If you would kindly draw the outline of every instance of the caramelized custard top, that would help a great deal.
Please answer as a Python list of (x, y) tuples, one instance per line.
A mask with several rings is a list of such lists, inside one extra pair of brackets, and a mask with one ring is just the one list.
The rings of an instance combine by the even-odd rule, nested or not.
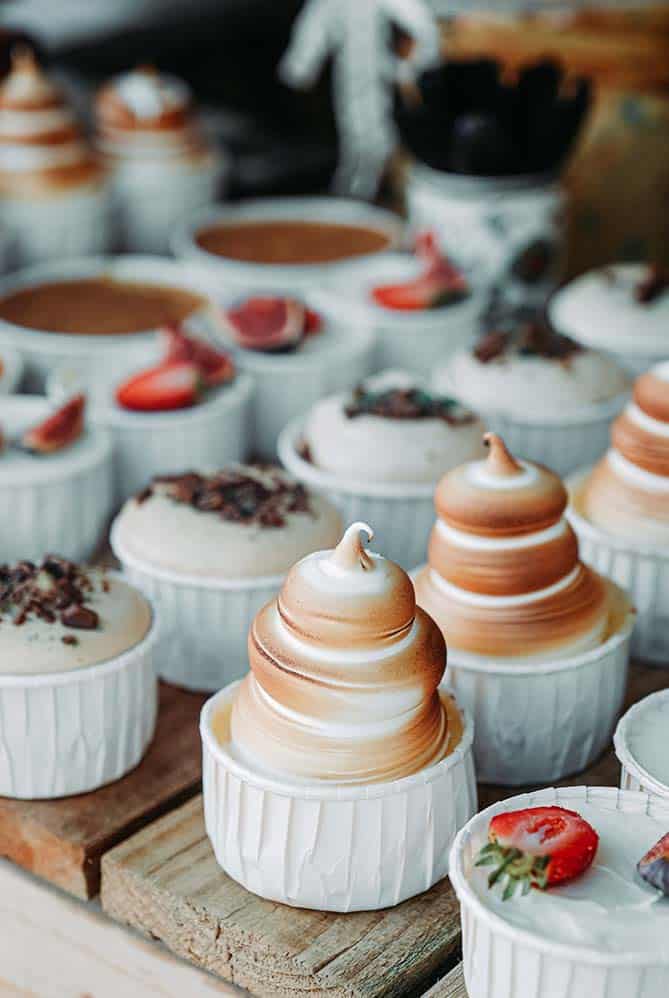
[(360, 226), (320, 222), (308, 222), (288, 220), (276, 220), (213, 225), (202, 229), (197, 233), (196, 242), (202, 249), (217, 255), (240, 261), (270, 264), (306, 264), (331, 262), (381, 251), (389, 247), (390, 239), (382, 230)]

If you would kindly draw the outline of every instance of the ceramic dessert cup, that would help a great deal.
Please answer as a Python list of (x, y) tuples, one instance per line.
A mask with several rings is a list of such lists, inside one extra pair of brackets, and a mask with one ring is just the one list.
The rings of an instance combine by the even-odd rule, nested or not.
[(559, 479), (543, 467), (514, 460), (499, 437), (489, 434), (489, 459), (461, 466), (443, 477), (435, 496), (438, 517), (430, 539), (427, 564), (414, 575), (418, 603), (437, 620), (449, 640), (449, 680), (460, 701), (473, 713), (476, 729), (475, 755), (479, 780), (512, 786), (560, 779), (589, 765), (608, 744), (624, 698), (634, 614), (623, 591), (579, 562), (576, 536), (563, 516), (568, 496)]
[[(119, 779), (139, 763), (152, 739), (157, 715), (157, 688), (155, 674), (155, 653), (159, 626), (153, 610), (148, 607), (148, 626), (134, 644), (126, 634), (126, 647), (91, 665), (68, 666), (81, 635), (89, 633), (67, 628), (64, 637), (73, 644), (57, 642), (62, 651), (62, 670), (27, 672), (18, 645), (15, 650), (20, 669), (11, 673), (12, 663), (4, 658), (0, 681), (0, 733), (4, 750), (0, 757), (0, 795), (21, 799), (48, 799), (85, 793)], [(126, 585), (116, 573), (106, 573), (107, 593), (113, 596), (118, 585)], [(11, 621), (3, 621), (3, 628), (13, 628)]]
[[(424, 559), (433, 516), (433, 495), (436, 482), (443, 471), (464, 458), (482, 453), (482, 426), (473, 415), (447, 399), (440, 400), (454, 417), (450, 423), (439, 418), (395, 418), (378, 415), (387, 402), (391, 407), (395, 393), (416, 392), (415, 415), (424, 403), (439, 405), (439, 399), (426, 394), (406, 372), (382, 372), (364, 382), (360, 392), (323, 399), (305, 416), (290, 423), (279, 435), (278, 450), (280, 461), (291, 473), (310, 488), (327, 496), (341, 511), (345, 521), (363, 518), (376, 524), (376, 535), (388, 556), (408, 570), (414, 567)], [(380, 400), (378, 410), (349, 416), (352, 407), (363, 403), (369, 392)]]
[(641, 264), (628, 263), (615, 265), (591, 271), (571, 281), (553, 295), (549, 303), (549, 314), (552, 323), (559, 331), (588, 346), (605, 350), (613, 355), (621, 365), (633, 374), (639, 375), (668, 357), (665, 332), (669, 318), (669, 281), (661, 269)]
[(38, 66), (31, 51), (21, 46), (13, 54), (13, 66), (0, 87), (0, 137), (4, 151), (0, 163), (0, 192), (3, 228), (10, 234), (13, 266), (23, 266), (49, 259), (104, 252), (108, 246), (110, 205), (105, 173), (89, 147), (65, 96)]
[(246, 888), (266, 898), (296, 906), (336, 911), (373, 909), (393, 905), (430, 887), (447, 873), (448, 844), (477, 803), (471, 752), (472, 726), (449, 693), (436, 690), (445, 666), (445, 645), (433, 621), (415, 607), (410, 581), (398, 566), (362, 549), (358, 531), (372, 529), (353, 523), (335, 550), (317, 552), (294, 565), (277, 598), (257, 614), (249, 635), (250, 674), (240, 683), (226, 687), (205, 705), (201, 717), (206, 828), (220, 866)]
[(227, 171), (227, 163), (222, 153), (210, 146), (204, 135), (189, 89), (183, 80), (143, 67), (113, 79), (103, 87), (97, 98), (98, 147), (109, 170), (117, 238), (121, 248), (135, 252), (164, 254), (168, 252), (172, 235), (176, 227), (195, 212), (211, 204), (220, 196)]
[[(175, 232), (172, 245), (175, 256), (187, 262), (191, 271), (207, 279), (213, 292), (222, 285), (247, 294), (250, 288), (283, 292), (290, 287), (295, 293), (321, 287), (324, 282), (345, 282), (374, 255), (395, 247), (401, 242), (403, 221), (394, 214), (358, 201), (327, 197), (322, 198), (290, 198), (247, 200), (238, 204), (200, 212)], [(327, 247), (331, 241), (326, 234), (323, 244), (317, 248), (320, 259), (313, 257), (313, 246), (305, 247), (304, 257), (296, 262), (278, 262), (269, 258), (285, 259), (285, 249), (300, 244), (289, 228), (280, 234), (276, 247), (271, 232), (263, 239), (257, 253), (247, 248), (243, 260), (209, 251), (200, 244), (203, 234), (221, 227), (260, 226), (264, 223), (289, 227), (294, 222), (315, 232), (319, 226), (336, 226), (339, 232), (350, 227), (362, 231), (365, 242), (362, 252), (354, 246), (343, 247), (340, 255), (323, 260), (323, 245)], [(266, 262), (257, 262), (256, 256), (268, 257)], [(270, 252), (275, 246), (277, 253)]]
[(0, 395), (11, 395), (17, 392), (20, 387), (24, 372), (24, 365), (22, 357), (18, 351), (5, 347), (0, 354)]
[(620, 720), (614, 735), (614, 745), (617, 757), (621, 765), (621, 786), (623, 790), (641, 791), (662, 799), (669, 805), (669, 765), (666, 752), (669, 735), (669, 690), (664, 690), (649, 695), (632, 706)]
[[(513, 923), (498, 904), (494, 910), (482, 900), (473, 885), (475, 856), (487, 840), (488, 821), (497, 813), (524, 808), (557, 805), (581, 813), (587, 809), (587, 818), (600, 833), (600, 849), (612, 850), (612, 844), (603, 840), (604, 826), (598, 826), (597, 814), (607, 829), (616, 816), (633, 828), (639, 822), (650, 825), (642, 849), (648, 848), (669, 826), (669, 804), (645, 793), (620, 791), (610, 788), (570, 787), (546, 789), (500, 801), (478, 814), (460, 831), (451, 850), (449, 876), (460, 902), (463, 937), (463, 957), (465, 981), (469, 998), (526, 998), (529, 994), (562, 998), (630, 998), (664, 998), (669, 988), (669, 955), (665, 947), (629, 943), (618, 948), (606, 945), (606, 934), (602, 931), (602, 943), (584, 941), (577, 925), (570, 941), (554, 939), (540, 921), (541, 909), (537, 904), (539, 918), (530, 912), (527, 928)], [(660, 898), (655, 906), (652, 894), (644, 890), (638, 907), (645, 915), (667, 904)], [(568, 905), (572, 891), (586, 906), (585, 882), (575, 881), (572, 888), (564, 887), (563, 903)], [(644, 851), (627, 863), (630, 891), (642, 893), (633, 867)], [(590, 891), (597, 891), (597, 871), (593, 871)], [(634, 926), (635, 911), (629, 912), (630, 924)], [(533, 896), (522, 899), (532, 906)], [(658, 921), (662, 925), (662, 913), (658, 911)], [(515, 899), (505, 904), (520, 904)], [(587, 923), (588, 915), (579, 915)]]
[[(42, 391), (49, 373), (60, 364), (78, 365), (93, 361), (101, 372), (111, 375), (115, 371), (144, 366), (155, 350), (155, 332), (167, 319), (172, 308), (181, 310), (192, 309), (186, 321), (195, 329), (210, 332), (214, 324), (210, 301), (197, 284), (188, 278), (180, 264), (156, 257), (125, 255), (114, 257), (72, 258), (28, 268), (4, 278), (0, 284), (0, 348), (19, 349), (25, 361), (28, 386), (31, 390)], [(81, 319), (77, 320), (77, 333), (70, 333), (49, 329), (48, 301), (38, 329), (16, 320), (16, 295), (25, 303), (28, 290), (65, 286), (71, 282), (74, 289), (72, 307), (75, 312), (88, 283), (100, 280), (123, 287), (129, 284), (140, 288), (165, 288), (167, 292), (184, 293), (184, 300), (161, 307), (159, 320), (149, 328), (137, 330), (129, 315), (127, 327), (133, 331), (108, 331), (108, 322), (102, 309), (103, 333), (96, 329), (97, 317), (92, 313), (90, 330), (80, 331)], [(88, 314), (92, 307), (90, 291), (85, 306)], [(125, 307), (118, 303), (119, 319)], [(59, 312), (64, 312), (64, 305), (59, 305)]]
[(15, 441), (24, 431), (45, 419), (53, 410), (45, 398), (34, 396), (0, 397), (0, 426), (7, 442), (4, 452), (0, 452), (0, 549), (3, 562), (25, 559), (38, 560), (50, 551), (56, 551), (73, 560), (86, 560), (94, 554), (100, 543), (112, 510), (113, 496), (113, 447), (111, 438), (104, 429), (88, 426), (78, 440), (54, 454), (27, 454), (17, 447)]
[(569, 515), (580, 542), (585, 560), (600, 570), (604, 570), (620, 585), (628, 589), (638, 613), (638, 622), (633, 641), (633, 654), (657, 664), (666, 665), (669, 654), (668, 614), (669, 596), (669, 467), (667, 461), (669, 413), (669, 365), (663, 362), (635, 381), (632, 399), (612, 426), (610, 449), (594, 468), (576, 473), (568, 482), (571, 501)]
[[(124, 574), (160, 608), (164, 624), (158, 665), (160, 677), (183, 688), (213, 691), (241, 677), (248, 669), (247, 634), (256, 613), (275, 596), (294, 558), (316, 549), (332, 545), (341, 534), (341, 517), (321, 498), (300, 494), (306, 503), (302, 512), (286, 512), (292, 496), (279, 511), (280, 524), (265, 525), (245, 519), (224, 519), (218, 511), (204, 512), (189, 504), (167, 498), (168, 483), (150, 485), (154, 496), (129, 501), (111, 526), (111, 548), (123, 567)], [(263, 483), (271, 473), (237, 465), (229, 469), (226, 482), (221, 482), (220, 493), (232, 502), (230, 485), (237, 488), (240, 501), (248, 502), (249, 487), (257, 484), (254, 502), (270, 501), (279, 479), (295, 484), (282, 475), (264, 492)], [(202, 476), (201, 489), (212, 495), (216, 490), (211, 483), (216, 476)], [(174, 538), (171, 556), (162, 543), (165, 534)], [(231, 510), (231, 517), (239, 515), (239, 510)]]

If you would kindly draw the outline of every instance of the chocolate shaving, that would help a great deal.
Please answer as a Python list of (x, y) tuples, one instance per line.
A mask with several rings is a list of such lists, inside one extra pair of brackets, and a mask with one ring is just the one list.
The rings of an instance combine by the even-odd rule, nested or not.
[(226, 469), (209, 476), (189, 472), (179, 475), (155, 477), (148, 488), (137, 497), (137, 501), (142, 502), (152, 495), (163, 495), (178, 503), (184, 503), (202, 512), (214, 513), (223, 520), (245, 524), (257, 524), (264, 527), (281, 527), (285, 525), (287, 515), (291, 513), (312, 513), (307, 492), (303, 485), (294, 481), (275, 468), (242, 466), (235, 468)]
[(669, 269), (656, 265), (651, 265), (640, 282), (636, 285), (635, 292), (635, 300), (641, 304), (650, 304), (662, 295), (669, 287)]
[(474, 356), (482, 363), (487, 363), (516, 352), (522, 356), (532, 356), (567, 362), (571, 356), (582, 351), (583, 347), (572, 339), (553, 330), (543, 318), (524, 319), (513, 328), (505, 331), (496, 329), (483, 336), (473, 350)]
[[(12, 566), (5, 564), (0, 567), (0, 616), (10, 616), (15, 626), (20, 626), (33, 617), (52, 624), (59, 620), (64, 626), (79, 629), (95, 629), (99, 623), (98, 613), (85, 605), (93, 590), (93, 585), (89, 577), (78, 565), (57, 556), (47, 555), (39, 566), (27, 560)], [(68, 645), (74, 642), (64, 641)]]
[(346, 416), (351, 419), (363, 415), (372, 415), (390, 419), (410, 420), (429, 419), (440, 419), (453, 426), (469, 424), (475, 421), (475, 416), (454, 399), (444, 396), (435, 396), (417, 387), (396, 388), (375, 392), (360, 386), (354, 391), (352, 400), (344, 409)]

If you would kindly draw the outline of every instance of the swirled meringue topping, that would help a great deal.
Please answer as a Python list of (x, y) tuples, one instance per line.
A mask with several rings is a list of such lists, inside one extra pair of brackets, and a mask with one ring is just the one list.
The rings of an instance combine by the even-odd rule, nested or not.
[(353, 523), (334, 550), (315, 552), (294, 565), (277, 598), (256, 615), (249, 637), (250, 672), (241, 685), (233, 707), (230, 727), (232, 748), (244, 761), (263, 772), (297, 781), (331, 781), (344, 784), (379, 782), (403, 777), (435, 763), (451, 750), (458, 731), (451, 731), (447, 712), (437, 689), (444, 672), (446, 657), (445, 643), (437, 626), (416, 604), (410, 579), (398, 565), (364, 549), (360, 539), (361, 530), (371, 539), (373, 532), (365, 523)]
[(669, 544), (669, 362), (663, 362), (636, 380), (632, 400), (612, 426), (610, 449), (575, 495), (575, 507), (596, 525), (620, 536), (651, 543)]
[(142, 66), (130, 72), (114, 77), (99, 92), (96, 102), (96, 111), (100, 148), (107, 156), (121, 158), (159, 159), (171, 157), (198, 157), (206, 151), (189, 88), (185, 82), (173, 76), (160, 73), (151, 66)]
[(26, 196), (46, 191), (86, 183), (99, 179), (101, 171), (63, 94), (38, 65), (31, 50), (23, 45), (13, 50), (11, 71), (0, 87), (0, 194)]
[(598, 646), (606, 633), (610, 614), (605, 581), (579, 561), (576, 536), (564, 517), (568, 494), (559, 478), (543, 466), (515, 460), (497, 434), (488, 434), (484, 438), (489, 447), (488, 459), (463, 465), (444, 476), (434, 495), (438, 518), (430, 538), (427, 564), (416, 577), (417, 602), (439, 623), (454, 650), (530, 661), (537, 656), (565, 657)]

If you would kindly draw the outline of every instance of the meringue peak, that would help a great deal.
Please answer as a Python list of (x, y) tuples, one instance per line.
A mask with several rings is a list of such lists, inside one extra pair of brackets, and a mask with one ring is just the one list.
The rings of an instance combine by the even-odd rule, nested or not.
[(367, 550), (361, 539), (361, 533), (366, 533), (367, 542), (371, 542), (374, 536), (374, 531), (369, 525), (358, 520), (347, 528), (338, 544), (331, 554), (328, 563), (336, 568), (346, 571), (355, 571), (359, 570), (370, 571), (374, 570), (374, 561)]
[(508, 477), (523, 474), (523, 467), (513, 456), (508, 449), (503, 439), (495, 433), (487, 432), (483, 438), (484, 444), (490, 449), (485, 464), (487, 472), (495, 477)]

